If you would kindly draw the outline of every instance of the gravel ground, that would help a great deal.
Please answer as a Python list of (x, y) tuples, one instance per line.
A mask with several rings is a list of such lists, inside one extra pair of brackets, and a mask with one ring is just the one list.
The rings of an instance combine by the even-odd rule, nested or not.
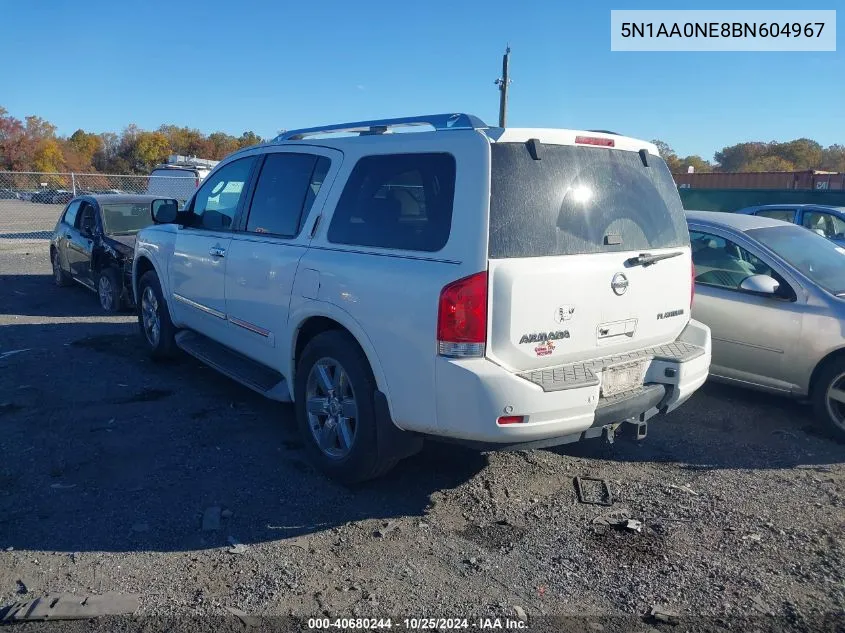
[(42, 204), (19, 200), (12, 200), (0, 199), (0, 244), (9, 239), (37, 238), (48, 239), (54, 228), (65, 206), (64, 204)]
[[(844, 630), (845, 447), (816, 431), (808, 407), (788, 401), (709, 383), (676, 413), (650, 425), (646, 441), (589, 442), (551, 450), (484, 454), (434, 443), (381, 480), (350, 490), (327, 481), (306, 463), (294, 426), (292, 407), (269, 402), (188, 358), (164, 365), (148, 361), (141, 348), (133, 315), (104, 317), (94, 295), (81, 288), (55, 288), (51, 281), (45, 243), (4, 241), (0, 248), (0, 605), (53, 592), (139, 594), (141, 616), (175, 618), (222, 618), (231, 606), (255, 615), (294, 616), (459, 617), (526, 614), (531, 623), (545, 616), (580, 616), (592, 631), (622, 621), (630, 632), (649, 630), (645, 616), (654, 605), (681, 614), (687, 631), (704, 621), (732, 628), (743, 617), (811, 630)], [(575, 475), (607, 479), (615, 499), (612, 508), (578, 503), (573, 484)], [(609, 525), (600, 518), (609, 512), (642, 521), (641, 532)]]

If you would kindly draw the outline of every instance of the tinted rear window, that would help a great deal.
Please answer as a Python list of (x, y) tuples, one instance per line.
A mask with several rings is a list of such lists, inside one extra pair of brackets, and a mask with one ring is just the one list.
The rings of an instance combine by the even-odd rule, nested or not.
[(334, 243), (405, 250), (433, 252), (444, 248), (450, 233), (456, 173), (455, 157), (444, 153), (418, 153), (368, 156), (359, 160), (352, 172), (341, 196), (328, 231), (328, 240)]
[(684, 211), (673, 179), (664, 161), (657, 156), (649, 155), (647, 168), (637, 152), (600, 148), (538, 144), (539, 161), (533, 159), (525, 143), (494, 143), (492, 147), (492, 173), (490, 215), (489, 258), (530, 257), (654, 249), (687, 245), (689, 240)]

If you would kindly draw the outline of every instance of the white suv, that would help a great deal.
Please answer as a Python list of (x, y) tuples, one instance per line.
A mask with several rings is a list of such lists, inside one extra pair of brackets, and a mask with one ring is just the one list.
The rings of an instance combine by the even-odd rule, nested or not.
[(676, 409), (706, 380), (711, 356), (710, 329), (689, 319), (692, 290), (689, 237), (682, 206), (670, 173), (653, 144), (605, 132), (490, 128), (474, 116), (458, 114), (363, 122), (287, 132), (269, 143), (238, 151), (216, 167), (178, 215), (174, 204), (153, 205), (156, 224), (137, 236), (133, 278), (142, 335), (154, 357), (170, 355), (178, 347), (269, 398), (294, 403), (301, 434), (316, 465), (346, 483), (375, 477), (418, 450), (427, 435), (487, 448), (537, 448), (605, 435), (609, 440), (624, 421), (642, 438), (648, 418)]

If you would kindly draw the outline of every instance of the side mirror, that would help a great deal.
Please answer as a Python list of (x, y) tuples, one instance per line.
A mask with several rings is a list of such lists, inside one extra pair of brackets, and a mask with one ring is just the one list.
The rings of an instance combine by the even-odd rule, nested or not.
[(740, 285), (740, 289), (746, 291), (764, 295), (773, 295), (779, 290), (779, 283), (775, 279), (768, 275), (757, 274), (749, 276), (742, 281)]
[(158, 199), (151, 202), (151, 214), (153, 221), (157, 224), (170, 224), (175, 222), (178, 216), (179, 204), (177, 200), (173, 199)]

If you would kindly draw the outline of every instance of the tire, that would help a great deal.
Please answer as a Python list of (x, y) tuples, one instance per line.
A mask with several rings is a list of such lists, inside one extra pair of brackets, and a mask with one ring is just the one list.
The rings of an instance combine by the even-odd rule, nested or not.
[(831, 391), (840, 391), (839, 398), (845, 398), (845, 358), (840, 357), (828, 360), (820, 370), (813, 385), (811, 398), (816, 418), (828, 433), (841, 441), (845, 441), (845, 402), (836, 400), (831, 397)]
[(122, 286), (120, 274), (115, 268), (110, 267), (100, 271), (98, 275), (96, 283), (97, 292), (101, 307), (105, 312), (113, 314), (120, 312), (123, 306), (122, 298)]
[[(167, 359), (175, 356), (177, 350), (175, 339), (176, 330), (170, 318), (169, 311), (163, 295), (157, 274), (153, 271), (147, 271), (138, 282), (138, 294), (139, 298), (138, 313), (138, 320), (141, 335), (150, 356), (154, 359)], [(153, 334), (157, 329), (157, 335)], [(157, 327), (152, 326), (156, 323)]]
[[(355, 340), (348, 334), (338, 331), (328, 331), (315, 336), (306, 346), (297, 364), (294, 389), (297, 422), (302, 439), (312, 463), (329, 477), (347, 485), (359, 483), (379, 477), (395, 466), (396, 460), (383, 458), (378, 451), (378, 423), (374, 401), (374, 395), (377, 388), (369, 363)], [(308, 399), (314, 402), (325, 400), (325, 406), (318, 412), (309, 413)], [(318, 440), (319, 430), (311, 429), (322, 429), (324, 441), (322, 447)], [(347, 380), (338, 379), (338, 368), (345, 374)], [(327, 372), (321, 381), (321, 367)], [(330, 391), (325, 388), (326, 384), (333, 385)], [(354, 405), (354, 409), (349, 406), (350, 397)]]
[(53, 278), (54, 282), (57, 287), (64, 287), (68, 285), (70, 281), (70, 277), (61, 267), (58, 256), (58, 251), (54, 249), (51, 253), (51, 263), (53, 271)]

